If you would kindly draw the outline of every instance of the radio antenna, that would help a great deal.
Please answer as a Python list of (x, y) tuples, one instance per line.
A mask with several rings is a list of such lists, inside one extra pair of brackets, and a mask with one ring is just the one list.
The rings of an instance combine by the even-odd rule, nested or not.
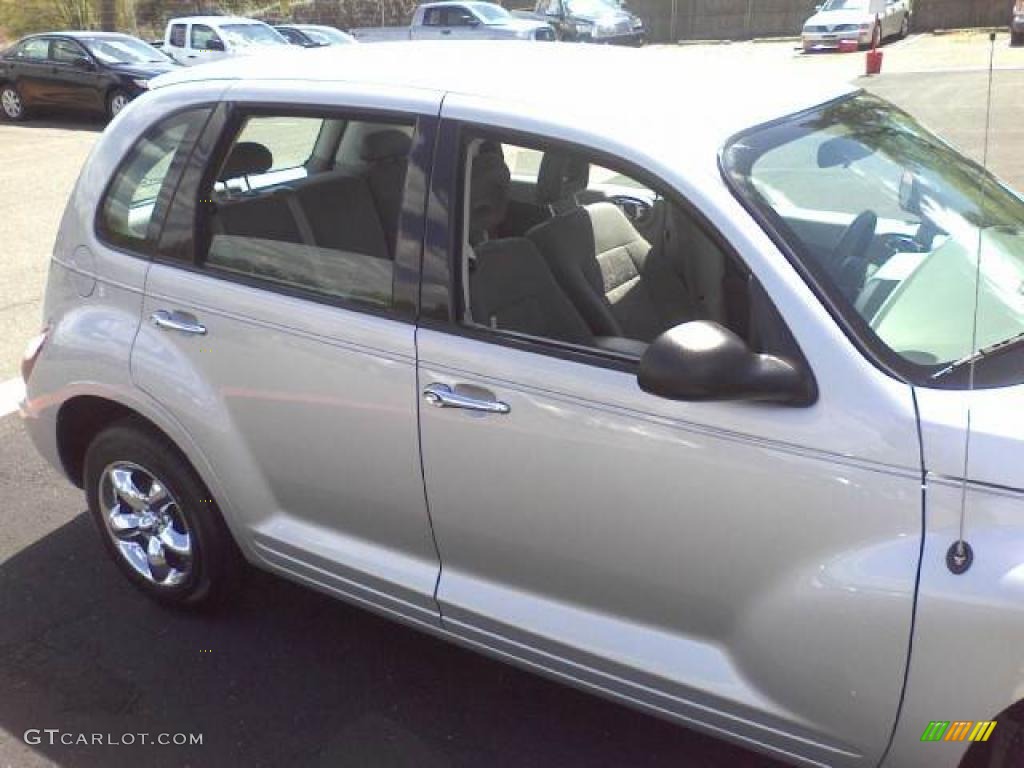
[[(972, 322), (970, 356), (968, 375), (968, 393), (974, 393), (977, 357), (980, 302), (981, 263), (986, 216), (988, 188), (987, 173), (989, 161), (996, 33), (992, 32), (989, 37), (990, 44), (985, 125), (982, 160), (982, 188), (981, 221), (978, 226), (975, 280), (974, 312)], [(965, 537), (966, 512), (972, 427), (972, 409), (968, 399), (963, 467), (962, 474), (958, 539), (949, 548), (946, 558), (949, 571), (958, 575), (968, 571), (974, 558), (973, 550)]]

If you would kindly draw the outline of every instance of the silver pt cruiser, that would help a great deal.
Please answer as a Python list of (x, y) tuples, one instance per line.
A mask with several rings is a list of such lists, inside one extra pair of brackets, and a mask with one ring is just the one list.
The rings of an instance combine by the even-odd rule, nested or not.
[[(1019, 760), (1024, 714), (1024, 485), (1024, 202), (889, 103), (850, 88), (767, 88), (753, 81), (690, 83), (671, 92), (629, 76), (640, 52), (551, 46), (427, 43), (341, 48), (198, 68), (165, 76), (110, 124), (85, 166), (62, 222), (49, 273), (43, 330), (25, 352), (23, 417), (40, 452), (82, 488), (111, 558), (144, 593), (173, 606), (199, 607), (227, 599), (246, 562), (556, 678), (803, 766), (1007, 766)], [(572, 58), (572, 66), (606, 74), (568, 90), (537, 87)], [(630, 109), (608, 103), (608, 93), (632, 93)]]

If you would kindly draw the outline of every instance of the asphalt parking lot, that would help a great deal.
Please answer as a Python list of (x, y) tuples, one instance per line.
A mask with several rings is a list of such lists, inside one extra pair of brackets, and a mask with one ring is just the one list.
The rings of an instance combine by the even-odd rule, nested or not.
[[(0, 419), (0, 766), (222, 765), (325, 764), (335, 766), (772, 766), (762, 757), (511, 668), (269, 576), (255, 574), (230, 610), (218, 617), (191, 617), (162, 611), (135, 593), (105, 559), (80, 495), (37, 457), (14, 414)], [(0, 345), (0, 384), (14, 376), (23, 342), (37, 330), (46, 262), (67, 195), (103, 124), (54, 115), (23, 125), (0, 124)], [(886, 75), (859, 83), (903, 106), (976, 159), (984, 157), (988, 50), (983, 36), (912, 37), (888, 47)], [(858, 78), (864, 55), (798, 55), (790, 42), (651, 48), (643, 54), (683, 73), (725, 67), (777, 67), (781, 84), (794, 72), (849, 81)], [(988, 158), (991, 168), (1012, 186), (1024, 190), (1024, 122), (1018, 101), (1024, 81), (1024, 52), (1008, 50), (1004, 38), (998, 42)], [(33, 728), (79, 733), (203, 733), (203, 746), (186, 747), (25, 745), (21, 734)]]

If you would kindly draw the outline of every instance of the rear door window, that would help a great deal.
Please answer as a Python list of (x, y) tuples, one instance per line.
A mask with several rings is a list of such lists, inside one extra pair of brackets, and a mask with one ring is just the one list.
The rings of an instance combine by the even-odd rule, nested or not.
[(17, 50), (15, 54), (16, 58), (32, 60), (46, 60), (49, 56), (50, 38), (34, 38), (22, 44)]
[[(222, 276), (283, 291), (386, 310), (392, 308), (394, 249), (413, 125), (368, 123), (336, 116), (259, 114), (247, 116), (242, 122), (222, 159), (210, 192), (200, 192), (206, 218), (201, 227), (208, 235), (196, 254), (204, 267)], [(350, 136), (358, 138), (360, 154), (366, 164), (359, 167), (325, 167), (309, 160), (322, 133), (341, 144)]]

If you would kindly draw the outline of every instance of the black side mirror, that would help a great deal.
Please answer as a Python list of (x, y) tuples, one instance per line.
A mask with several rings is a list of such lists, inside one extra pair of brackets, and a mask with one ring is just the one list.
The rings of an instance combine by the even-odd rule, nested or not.
[(218, 51), (222, 52), (225, 51), (225, 46), (222, 40), (216, 39), (212, 39), (206, 44), (206, 49), (210, 51)]
[(86, 71), (91, 71), (95, 69), (93, 62), (89, 58), (82, 56), (74, 59), (73, 64), (74, 68)]
[(481, 20), (474, 18), (468, 19), (466, 23), (470, 27), (477, 27), (481, 25)]
[(733, 332), (716, 323), (708, 321), (695, 321), (679, 325), (666, 331), (649, 346), (641, 359), (638, 380), (639, 385), (645, 392), (673, 400), (700, 401), (746, 400), (800, 405), (812, 403), (815, 389), (809, 375), (796, 365), (778, 356), (755, 353)]

